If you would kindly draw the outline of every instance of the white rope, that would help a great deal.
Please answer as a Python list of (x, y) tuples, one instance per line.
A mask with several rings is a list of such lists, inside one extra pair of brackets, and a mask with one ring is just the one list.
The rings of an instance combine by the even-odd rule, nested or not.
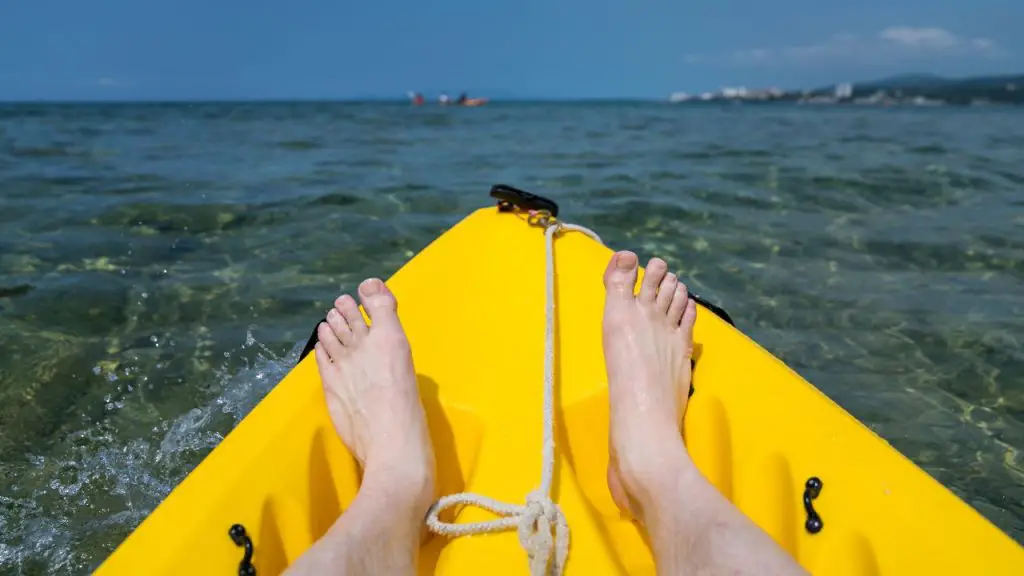
[[(466, 492), (442, 497), (429, 510), (426, 519), (427, 527), (437, 534), (455, 537), (517, 529), (520, 543), (528, 554), (531, 576), (561, 575), (565, 567), (569, 548), (569, 528), (565, 517), (558, 505), (551, 500), (550, 493), (555, 460), (554, 427), (555, 277), (553, 246), (555, 235), (562, 231), (579, 231), (600, 242), (598, 235), (585, 227), (553, 221), (546, 224), (545, 237), (546, 261), (546, 310), (543, 417), (542, 473), (539, 487), (527, 495), (525, 505), (507, 504), (486, 496)], [(473, 505), (490, 511), (503, 517), (490, 521), (462, 524), (443, 522), (438, 516), (445, 510), (456, 505)]]

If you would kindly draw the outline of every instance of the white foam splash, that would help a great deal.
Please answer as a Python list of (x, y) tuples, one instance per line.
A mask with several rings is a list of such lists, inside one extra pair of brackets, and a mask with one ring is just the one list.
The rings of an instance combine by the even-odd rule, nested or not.
[[(0, 574), (38, 573), (41, 569), (51, 574), (77, 574), (93, 570), (118, 543), (103, 540), (125, 535), (138, 525), (207, 452), (221, 442), (225, 430), (234, 427), (295, 364), (303, 343), (297, 343), (289, 353), (281, 357), (255, 340), (250, 329), (241, 350), (255, 348), (257, 358), (232, 374), (222, 370), (217, 377), (219, 394), (204, 405), (189, 410), (173, 420), (153, 428), (151, 438), (120, 439), (107, 423), (70, 435), (68, 448), (50, 456), (30, 456), (20, 475), (12, 475), (11, 465), (0, 464), (0, 477), (37, 487), (29, 497), (0, 496)], [(17, 494), (20, 487), (12, 484), (10, 493)]]

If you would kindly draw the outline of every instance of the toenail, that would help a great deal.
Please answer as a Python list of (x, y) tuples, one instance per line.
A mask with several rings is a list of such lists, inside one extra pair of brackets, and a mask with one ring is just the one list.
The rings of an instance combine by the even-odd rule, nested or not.
[(336, 309), (332, 309), (328, 311), (327, 318), (331, 320), (337, 319), (336, 318), (338, 313), (337, 313)]
[(621, 252), (616, 255), (616, 267), (623, 270), (631, 270), (635, 265), (635, 255), (630, 252)]
[(383, 282), (379, 279), (375, 278), (371, 278), (363, 281), (360, 286), (360, 292), (366, 296), (378, 294), (383, 291)]

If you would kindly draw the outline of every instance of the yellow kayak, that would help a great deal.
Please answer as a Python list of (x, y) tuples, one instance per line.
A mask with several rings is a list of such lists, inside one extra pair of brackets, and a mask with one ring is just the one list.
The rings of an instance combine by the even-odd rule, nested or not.
[[(720, 310), (703, 307), (696, 322), (694, 389), (682, 432), (693, 459), (709, 481), (814, 574), (1024, 574), (1024, 549), (776, 358), (732, 326)], [(540, 479), (545, 318), (545, 236), (520, 212), (506, 210), (510, 203), (545, 208), (545, 200), (505, 187), (495, 187), (503, 206), (478, 210), (435, 240), (388, 280), (411, 344), (436, 455), (440, 494), (469, 491), (520, 504)], [(301, 555), (344, 511), (358, 490), (360, 472), (329, 421), (313, 353), (306, 355), (286, 377), (101, 565), (98, 574), (239, 574), (242, 558), (249, 558), (257, 575), (277, 574)], [(553, 496), (566, 516), (572, 536), (566, 574), (655, 574), (652, 556), (637, 526), (621, 517), (607, 489), (608, 394), (601, 342), (601, 322), (604, 297), (601, 276), (612, 251), (581, 233), (565, 232), (555, 241), (556, 295), (556, 457)], [(514, 531), (449, 540), (435, 535), (424, 543), (419, 559), (422, 575), (527, 574), (527, 560)], [(487, 511), (465, 506), (454, 519), (461, 523), (493, 519)]]

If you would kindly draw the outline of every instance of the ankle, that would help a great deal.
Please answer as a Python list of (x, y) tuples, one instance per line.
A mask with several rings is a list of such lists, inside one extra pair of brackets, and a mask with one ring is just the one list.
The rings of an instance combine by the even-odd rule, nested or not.
[(377, 461), (368, 463), (363, 475), (360, 493), (364, 493), (369, 498), (379, 499), (387, 503), (388, 507), (398, 513), (406, 512), (417, 522), (422, 521), (435, 495), (435, 479), (432, 459), (425, 461), (412, 459), (403, 461)]
[(681, 482), (694, 473), (699, 473), (686, 451), (681, 439), (674, 441), (657, 444), (649, 444), (641, 451), (618, 456), (618, 468), (623, 486), (629, 495), (631, 507), (643, 522), (649, 512), (669, 503), (677, 492)]

